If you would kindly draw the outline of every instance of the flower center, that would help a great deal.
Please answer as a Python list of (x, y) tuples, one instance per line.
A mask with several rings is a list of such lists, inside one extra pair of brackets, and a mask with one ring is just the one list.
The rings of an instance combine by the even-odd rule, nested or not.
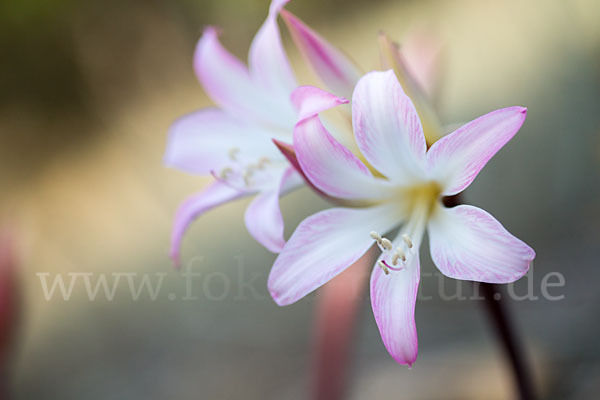
[(270, 159), (266, 157), (261, 157), (255, 162), (243, 163), (239, 157), (240, 149), (236, 147), (234, 147), (228, 150), (229, 159), (233, 162), (229, 165), (222, 168), (217, 177), (233, 186), (239, 186), (249, 188), (256, 183), (256, 173), (259, 171), (263, 171), (267, 165), (271, 163)]
[(387, 238), (383, 237), (378, 233), (373, 231), (369, 234), (376, 242), (378, 246), (383, 253), (377, 263), (387, 276), (392, 271), (401, 271), (410, 267), (412, 257), (418, 257), (418, 249), (424, 233), (429, 218), (436, 208), (441, 191), (440, 185), (435, 182), (427, 182), (427, 183), (402, 189), (401, 195), (403, 200), (404, 214), (408, 217), (407, 221), (401, 229), (394, 243)]
[(384, 255), (377, 263), (387, 276), (391, 271), (400, 271), (406, 268), (406, 263), (409, 256), (412, 256), (412, 252), (413, 244), (412, 240), (408, 234), (401, 234), (402, 243), (394, 249), (392, 242), (388, 239), (379, 235), (377, 232), (373, 231), (369, 235), (376, 241), (378, 246)]
[(425, 212), (428, 218), (434, 211), (442, 192), (441, 186), (436, 181), (430, 181), (424, 183), (404, 188), (401, 189), (400, 194), (405, 211), (405, 215), (411, 216), (416, 213), (421, 212)]

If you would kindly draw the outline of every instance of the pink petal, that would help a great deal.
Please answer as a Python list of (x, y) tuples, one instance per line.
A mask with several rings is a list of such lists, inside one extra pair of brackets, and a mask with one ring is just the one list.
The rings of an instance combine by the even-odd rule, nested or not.
[(464, 205), (451, 208), (439, 208), (430, 221), (428, 228), (429, 234), (431, 255), (434, 262), (443, 274), (452, 278), (493, 283), (507, 283), (515, 281), (527, 273), (529, 266), (535, 255), (535, 251), (526, 244), (511, 234), (490, 214), (476, 207)]
[(251, 75), (256, 82), (271, 93), (276, 95), (283, 99), (288, 97), (297, 85), (282, 44), (277, 19), (280, 9), (290, 0), (273, 0), (271, 4), (268, 16), (266, 20), (254, 38), (249, 53), (249, 62)]
[(194, 67), (197, 75), (204, 88), (214, 101), (234, 113), (246, 109), (246, 97), (254, 91), (254, 85), (251, 80), (247, 67), (220, 44), (217, 29), (213, 27), (207, 27), (197, 45), (194, 57)]
[(349, 150), (337, 141), (323, 126), (318, 116), (313, 116), (297, 124), (294, 133), (294, 146), (297, 158), (303, 172), (316, 187), (330, 196), (347, 199), (370, 199), (388, 197), (392, 194), (390, 182), (373, 177), (368, 168)]
[(430, 174), (437, 180), (445, 184), (444, 195), (449, 196), (460, 192), (470, 185), (480, 171), (486, 164), (519, 130), (526, 118), (526, 108), (520, 107), (510, 107), (491, 112), (472, 121), (434, 143), (427, 155), (427, 161)]
[(298, 111), (298, 120), (301, 121), (309, 117), (315, 116), (321, 112), (342, 104), (346, 104), (349, 102), (347, 99), (336, 96), (319, 88), (312, 86), (301, 86), (294, 90), (291, 96), (291, 101)]
[(209, 96), (218, 104), (229, 113), (243, 119), (267, 124), (288, 130), (295, 122), (295, 112), (289, 100), (290, 91), (283, 97), (280, 92), (273, 92), (262, 86), (252, 78), (246, 66), (220, 45), (215, 27), (210, 27), (205, 29), (203, 36), (199, 41), (194, 56), (194, 66), (199, 79)]
[(329, 200), (330, 202), (334, 202), (334, 199), (323, 192), (314, 185), (308, 178), (304, 173), (301, 168), (296, 155), (295, 150), (292, 146), (286, 143), (274, 139), (273, 141), (282, 154), (283, 154), (290, 164), (302, 178), (303, 182), (307, 184), (315, 193), (324, 198)]
[(420, 29), (409, 33), (402, 42), (401, 51), (406, 62), (406, 66), (420, 87), (423, 88), (429, 98), (433, 99), (438, 92), (440, 72), (440, 68), (442, 52), (442, 43), (441, 38), (431, 33), (424, 29)]
[[(412, 250), (413, 254), (408, 260), (405, 269), (400, 271), (392, 271), (387, 275), (376, 265), (371, 276), (371, 303), (376, 322), (386, 349), (398, 364), (412, 365), (416, 361), (418, 350), (418, 341), (414, 315), (420, 277), (420, 267), (418, 249), (416, 245)], [(394, 240), (394, 247), (398, 246), (402, 241)]]
[(295, 43), (308, 63), (313, 69), (316, 74), (331, 91), (343, 97), (350, 98), (355, 84), (362, 74), (359, 68), (345, 55), (339, 50), (326, 41), (301, 21), (297, 17), (285, 10), (281, 10), (281, 15), (286, 23)]
[(251, 235), (262, 245), (268, 250), (274, 253), (279, 253), (285, 244), (285, 240), (283, 236), (284, 230), (284, 223), (279, 206), (279, 196), (302, 183), (302, 181), (293, 167), (287, 167), (284, 172), (279, 183), (273, 189), (262, 192), (252, 201), (246, 210), (245, 217), (246, 226)]
[(175, 121), (170, 129), (167, 147), (164, 157), (165, 164), (191, 173), (207, 175), (212, 171), (219, 171), (232, 163), (231, 154), (232, 149), (236, 149), (236, 159), (253, 163), (261, 157), (279, 157), (270, 140), (277, 133), (250, 123), (241, 121), (218, 109), (208, 108), (184, 116)]
[(311, 86), (300, 86), (292, 94), (291, 98), (292, 102), (298, 111), (298, 121), (302, 121), (307, 118), (318, 114), (321, 122), (329, 133), (341, 144), (356, 154), (360, 154), (354, 138), (351, 121), (351, 108), (346, 98), (339, 97), (321, 89)]
[(373, 245), (373, 239), (369, 236), (370, 231), (385, 232), (392, 229), (396, 221), (388, 205), (359, 209), (337, 208), (322, 211), (309, 217), (301, 222), (276, 260), (269, 277), (268, 286), (272, 296), (278, 305), (285, 305), (293, 303), (319, 287), (341, 272), (361, 257)]
[[(410, 97), (420, 118), (426, 141), (429, 146), (444, 135), (438, 118), (431, 102), (431, 97), (426, 93), (421, 84), (415, 76), (416, 71), (415, 68), (422, 72), (415, 63), (409, 63), (414, 60), (405, 55), (405, 45), (401, 47), (390, 39), (386, 34), (380, 32), (379, 41), (383, 69), (393, 69), (406, 95)], [(409, 68), (409, 64), (413, 66), (413, 68)]]
[(172, 230), (170, 256), (176, 265), (179, 266), (180, 260), (180, 246), (184, 233), (192, 222), (202, 214), (207, 211), (222, 204), (239, 198), (247, 194), (236, 190), (227, 185), (218, 181), (213, 183), (201, 192), (188, 197), (179, 207), (176, 213)]
[(352, 111), (354, 131), (357, 143), (365, 157), (376, 169), (398, 184), (405, 184), (422, 178), (423, 174), (426, 148), (426, 144), (419, 118), (411, 101), (404, 93), (393, 71), (389, 70), (385, 72), (371, 72), (362, 77), (356, 86), (352, 100)]

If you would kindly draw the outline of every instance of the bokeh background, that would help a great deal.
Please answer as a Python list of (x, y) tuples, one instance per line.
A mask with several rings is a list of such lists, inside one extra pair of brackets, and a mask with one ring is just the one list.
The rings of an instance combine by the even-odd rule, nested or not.
[[(182, 301), (183, 281), (167, 258), (170, 224), (178, 203), (209, 181), (162, 167), (167, 127), (179, 115), (210, 105), (191, 68), (193, 48), (205, 24), (221, 26), (223, 43), (244, 60), (251, 40), (266, 15), (269, 0), (6, 0), (0, 3), (0, 216), (17, 244), (20, 308), (10, 359), (8, 388), (15, 399), (300, 399), (309, 396), (314, 295), (284, 309), (276, 306), (266, 292), (266, 278), (274, 257), (251, 239), (241, 222), (246, 200), (220, 208), (202, 217), (190, 230), (183, 247), (184, 264), (194, 259), (194, 270), (206, 276), (217, 271), (232, 280), (232, 293), (221, 300), (208, 299), (203, 293), (223, 293), (222, 279), (194, 279), (195, 301)], [(287, 8), (348, 53), (366, 69), (378, 67), (376, 36), (381, 29), (399, 41), (415, 30), (437, 36), (444, 42), (438, 108), (445, 123), (467, 121), (499, 107), (522, 104), (530, 109), (523, 129), (487, 166), (466, 193), (468, 202), (485, 208), (538, 251), (532, 281), (537, 301), (510, 302), (512, 317), (526, 345), (541, 395), (549, 399), (591, 399), (600, 394), (600, 292), (597, 288), (600, 281), (600, 4), (594, 0), (349, 1), (294, 0)], [(423, 279), (424, 288), (434, 299), (416, 304), (421, 354), (412, 370), (396, 365), (384, 350), (366, 296), (361, 301), (361, 314), (352, 355), (350, 398), (497, 399), (514, 398), (510, 373), (480, 301), (445, 301), (437, 295), (437, 278)], [(135, 302), (124, 280), (110, 302), (101, 294), (91, 302), (80, 281), (67, 302), (57, 295), (47, 302), (36, 273), (56, 273), (168, 273), (155, 302), (144, 293)], [(304, 188), (282, 200), (288, 228), (327, 204)], [(566, 298), (552, 302), (540, 296), (541, 279), (551, 271), (564, 275), (566, 286), (552, 291)], [(236, 300), (240, 256), (246, 277), (256, 277), (257, 294)], [(302, 83), (312, 79), (284, 30), (284, 44)], [(423, 272), (435, 271), (425, 246), (422, 252)], [(527, 282), (521, 282), (515, 291), (524, 293)]]

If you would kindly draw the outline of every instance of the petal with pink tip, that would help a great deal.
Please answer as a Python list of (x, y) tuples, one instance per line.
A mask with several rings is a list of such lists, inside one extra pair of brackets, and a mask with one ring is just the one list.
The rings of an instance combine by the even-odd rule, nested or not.
[(468, 187), (488, 161), (515, 135), (525, 121), (527, 109), (522, 107), (510, 107), (491, 112), (472, 121), (434, 143), (427, 154), (427, 161), (430, 176), (443, 184), (444, 188), (443, 194), (447, 196), (456, 194)]
[(246, 66), (230, 53), (220, 44), (216, 28), (208, 27), (199, 41), (194, 56), (194, 65), (196, 73), (205, 90), (212, 99), (230, 114), (251, 121), (265, 123), (283, 129), (289, 129), (295, 121), (295, 114), (289, 98), (289, 93), (285, 96), (276, 96), (253, 80)]
[(365, 157), (376, 169), (398, 184), (405, 184), (422, 178), (424, 174), (424, 165), (426, 150), (426, 143), (419, 118), (411, 100), (404, 92), (393, 71), (389, 70), (385, 72), (371, 72), (362, 77), (356, 86), (352, 100), (352, 113), (354, 130), (357, 143)]
[(529, 266), (535, 255), (535, 251), (526, 244), (511, 234), (490, 214), (476, 207), (464, 205), (451, 208), (439, 208), (430, 220), (428, 228), (430, 243), (431, 256), (438, 269), (446, 276), (457, 279), (494, 283), (507, 283), (515, 281), (527, 273)]
[(184, 116), (175, 121), (170, 129), (164, 160), (166, 165), (177, 168), (190, 173), (207, 175), (213, 171), (219, 172), (223, 168), (233, 163), (232, 157), (239, 161), (255, 162), (262, 157), (280, 158), (270, 139), (277, 136), (278, 132), (259, 127), (251, 123), (241, 121), (218, 109), (208, 108)]
[(287, 99), (297, 85), (282, 44), (277, 19), (280, 9), (290, 0), (273, 0), (271, 4), (268, 16), (266, 20), (263, 24), (254, 38), (250, 48), (249, 57), (250, 72), (254, 81), (274, 95), (282, 99)]
[(439, 92), (440, 76), (440, 67), (442, 66), (443, 56), (442, 52), (443, 44), (441, 37), (435, 35), (425, 29), (419, 29), (408, 33), (403, 41), (400, 49), (406, 64), (407, 69), (418, 84), (426, 93), (429, 99), (434, 99)]
[(218, 181), (213, 183), (204, 190), (187, 198), (179, 207), (176, 213), (172, 230), (171, 239), (170, 257), (178, 267), (180, 260), (180, 247), (183, 236), (190, 224), (197, 218), (205, 212), (224, 203), (240, 198), (248, 194), (236, 190), (227, 185)]
[[(420, 277), (420, 268), (418, 246), (412, 248), (413, 253), (407, 261), (405, 269), (398, 271), (391, 271), (386, 275), (382, 269), (376, 265), (371, 276), (371, 303), (376, 322), (385, 347), (397, 363), (411, 366), (416, 361), (418, 350), (418, 341), (414, 315)], [(400, 245), (402, 241), (397, 238), (394, 242), (394, 247)]]
[(339, 208), (325, 210), (311, 216), (300, 223), (276, 260), (269, 276), (268, 285), (270, 293), (277, 304), (282, 306), (293, 303), (319, 287), (341, 272), (361, 257), (373, 245), (373, 239), (369, 236), (370, 231), (387, 232), (399, 222), (391, 205), (382, 205), (377, 207), (357, 209)]
[(324, 111), (339, 105), (349, 103), (347, 99), (336, 96), (319, 88), (312, 86), (301, 86), (294, 90), (291, 96), (291, 101), (298, 111), (298, 120), (301, 121), (305, 119), (316, 115)]
[(362, 74), (359, 68), (345, 55), (342, 52), (326, 41), (295, 16), (286, 10), (281, 10), (281, 15), (285, 22), (296, 45), (308, 63), (312, 68), (316, 74), (331, 91), (343, 97), (350, 98), (354, 86)]
[(248, 230), (255, 239), (268, 250), (274, 253), (279, 253), (285, 244), (285, 240), (283, 236), (284, 230), (284, 223), (279, 204), (279, 199), (281, 195), (300, 185), (303, 181), (293, 167), (288, 167), (284, 171), (280, 180), (279, 184), (272, 189), (264, 191), (257, 196), (250, 204), (246, 210), (245, 215), (245, 223)]
[(348, 199), (377, 199), (392, 196), (392, 185), (388, 181), (374, 177), (366, 166), (349, 150), (337, 141), (323, 126), (318, 116), (313, 116), (297, 124), (294, 133), (294, 146), (299, 164), (307, 178), (320, 190), (333, 197)]
[(292, 94), (291, 98), (292, 102), (298, 111), (298, 121), (302, 121), (307, 118), (318, 114), (321, 122), (327, 131), (341, 144), (356, 154), (361, 154), (354, 139), (354, 135), (352, 131), (351, 116), (351, 108), (347, 99), (337, 96), (319, 88), (312, 86), (300, 86)]
[[(380, 50), (382, 61), (382, 65), (384, 69), (393, 69), (406, 95), (410, 97), (420, 118), (427, 144), (431, 145), (443, 135), (439, 120), (431, 102), (431, 98), (422, 88), (422, 86), (415, 76), (416, 71), (409, 67), (410, 62), (419, 57), (409, 58), (404, 53), (406, 49), (404, 45), (401, 47), (390, 39), (386, 34), (380, 32), (379, 39)], [(415, 68), (419, 65), (413, 65)]]

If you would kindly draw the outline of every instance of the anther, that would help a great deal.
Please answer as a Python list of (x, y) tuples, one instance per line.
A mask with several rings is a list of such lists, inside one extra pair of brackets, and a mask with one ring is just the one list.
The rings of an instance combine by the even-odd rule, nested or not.
[(261, 157), (258, 161), (256, 166), (258, 169), (262, 169), (264, 168), (266, 164), (270, 163), (270, 159), (266, 157)]
[(245, 170), (243, 174), (243, 179), (246, 186), (249, 186), (250, 184), (250, 178), (251, 178), (253, 174), (253, 169), (251, 168), (249, 168)]
[(396, 250), (395, 254), (397, 254), (400, 259), (404, 262), (406, 261), (406, 256), (403, 250), (399, 247)]
[(226, 167), (222, 169), (219, 175), (221, 178), (222, 179), (227, 179), (228, 175), (233, 172), (232, 168), (228, 167)]
[(230, 149), (228, 153), (229, 157), (232, 161), (236, 161), (237, 157), (238, 152), (239, 154), (240, 149), (236, 147), (234, 147)]
[(409, 249), (413, 247), (413, 245), (412, 241), (408, 235), (407, 234), (403, 234), (402, 236), (402, 240), (405, 242)]
[(404, 262), (406, 262), (406, 256), (404, 252), (399, 248), (397, 248), (392, 257), (392, 263), (394, 266), (398, 264), (398, 261), (399, 259), (403, 261)]
[(382, 246), (385, 250), (390, 250), (393, 248), (392, 243), (389, 239), (386, 238), (382, 238), (381, 242)]
[(378, 242), (382, 240), (382, 238), (377, 232), (373, 231), (370, 232), (370, 237)]

